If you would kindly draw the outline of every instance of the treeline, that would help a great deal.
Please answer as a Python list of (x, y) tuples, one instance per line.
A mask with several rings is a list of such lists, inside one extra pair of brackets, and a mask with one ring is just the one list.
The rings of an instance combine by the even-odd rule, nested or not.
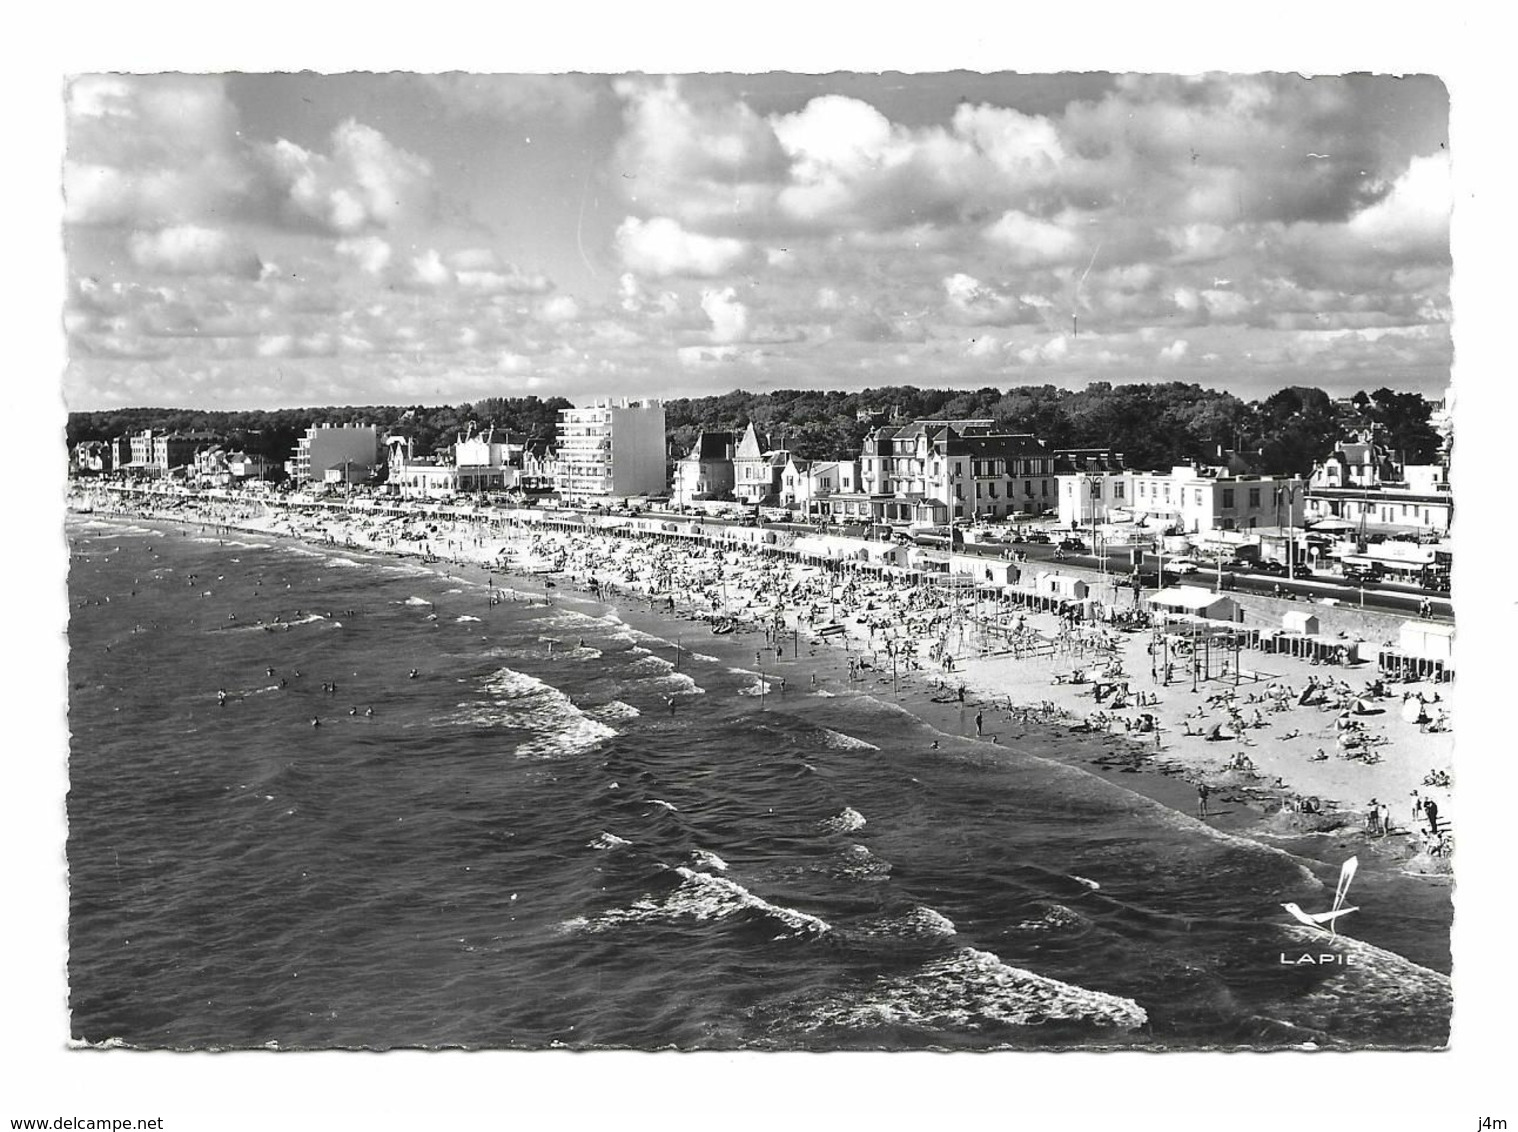
[[(849, 392), (821, 390), (738, 391), (712, 396), (665, 401), (670, 454), (677, 458), (690, 450), (700, 430), (741, 430), (751, 421), (805, 459), (857, 454), (867, 432), (881, 423), (922, 418), (989, 418), (1001, 429), (1032, 433), (1055, 448), (1111, 448), (1122, 453), (1129, 467), (1155, 468), (1215, 458), (1220, 449), (1259, 454), (1268, 470), (1305, 474), (1352, 430), (1376, 425), (1380, 440), (1410, 464), (1434, 461), (1442, 440), (1429, 423), (1431, 405), (1419, 395), (1382, 388), (1338, 402), (1316, 387), (1288, 387), (1258, 402), (1245, 402), (1231, 393), (1180, 383), (1115, 385), (1099, 381), (1077, 391), (1048, 385), (962, 390), (900, 386)], [(292, 455), (297, 438), (313, 423), (361, 421), (411, 436), (420, 455), (443, 449), (471, 424), (544, 437), (554, 436), (560, 409), (572, 406), (564, 397), (491, 398), (457, 406), (341, 406), (272, 410), (216, 411), (141, 408), (70, 414), (67, 429), (68, 444), (145, 430), (209, 430), (225, 437), (231, 446), (282, 461)]]
[(434, 406), (335, 406), (270, 410), (224, 411), (142, 408), (70, 413), (67, 424), (67, 442), (70, 448), (79, 441), (103, 440), (152, 428), (170, 431), (207, 430), (225, 438), (230, 447), (282, 461), (293, 455), (297, 440), (313, 423), (367, 423), (414, 438), (417, 454), (429, 454), (449, 446), (472, 422), (480, 430), (491, 427), (534, 436), (553, 437), (560, 409), (571, 407), (571, 402), (559, 396), (546, 399), (532, 396), (523, 398), (489, 398), (470, 404)]
[(1259, 454), (1264, 467), (1305, 474), (1351, 430), (1377, 425), (1380, 440), (1410, 463), (1432, 462), (1442, 440), (1429, 423), (1431, 405), (1418, 394), (1379, 389), (1339, 403), (1317, 388), (1289, 387), (1259, 402), (1246, 402), (1230, 393), (1179, 383), (1115, 385), (1097, 381), (1078, 391), (1048, 385), (964, 390), (891, 387), (856, 392), (785, 390), (754, 394), (738, 391), (717, 396), (666, 401), (666, 421), (674, 455), (688, 453), (701, 429), (742, 429), (750, 420), (802, 458), (828, 458), (858, 451), (865, 435), (880, 423), (925, 418), (990, 418), (999, 429), (1032, 433), (1055, 448), (1111, 448), (1122, 454), (1129, 467), (1155, 468), (1215, 458), (1220, 449)]

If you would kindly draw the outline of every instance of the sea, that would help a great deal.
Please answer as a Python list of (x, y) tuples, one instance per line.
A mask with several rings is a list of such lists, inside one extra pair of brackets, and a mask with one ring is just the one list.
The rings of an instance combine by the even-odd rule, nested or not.
[(841, 649), (796, 640), (764, 653), (762, 634), (718, 634), (630, 599), (608, 602), (558, 583), (253, 534), (94, 515), (70, 516), (68, 884), (70, 1029), (79, 1043), (177, 1049), (409, 1047), (778, 1050), (1442, 1047), (1451, 1014), (1448, 883), (1367, 867), (1355, 881), (1353, 925), (1335, 937), (1296, 925), (1281, 904), (1326, 909), (1350, 844), (1332, 834), (1274, 840), (1215, 829), (1077, 757), (1085, 740), (1049, 725), (991, 745), (919, 709), (889, 684), (851, 682)]

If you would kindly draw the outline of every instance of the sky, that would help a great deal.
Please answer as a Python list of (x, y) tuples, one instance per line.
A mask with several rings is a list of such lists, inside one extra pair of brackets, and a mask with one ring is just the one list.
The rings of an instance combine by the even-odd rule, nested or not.
[(767, 73), (744, 74), (78, 74), (65, 85), (64, 244), (67, 262), (65, 403), (74, 410), (150, 405), (232, 409), (338, 404), (457, 403), (495, 396), (696, 396), (742, 389), (1014, 385), (1177, 380), (1228, 389), (1249, 400), (1295, 383), (1347, 394), (1384, 385), (1443, 396), (1451, 370), (1449, 96), (1438, 78), (1272, 74)]

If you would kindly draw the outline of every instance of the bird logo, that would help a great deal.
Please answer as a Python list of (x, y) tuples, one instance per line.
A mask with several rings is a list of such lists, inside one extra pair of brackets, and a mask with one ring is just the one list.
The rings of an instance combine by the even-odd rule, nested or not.
[(1307, 926), (1327, 931), (1331, 935), (1336, 935), (1336, 925), (1338, 917), (1360, 909), (1344, 906), (1349, 888), (1358, 867), (1358, 857), (1351, 857), (1342, 864), (1333, 904), (1329, 911), (1320, 913), (1306, 913), (1294, 902), (1283, 903), (1282, 907), (1294, 918)]

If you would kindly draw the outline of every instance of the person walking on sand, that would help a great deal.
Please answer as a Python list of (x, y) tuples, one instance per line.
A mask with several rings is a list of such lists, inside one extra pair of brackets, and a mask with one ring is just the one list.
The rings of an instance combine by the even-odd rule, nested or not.
[(983, 736), (983, 712), (978, 710), (974, 720), (977, 737)]
[(1210, 787), (1204, 782), (1197, 784), (1197, 792), (1198, 798), (1197, 802), (1198, 816), (1205, 819), (1209, 816), (1209, 808), (1208, 801), (1210, 793)]
[(1438, 807), (1436, 802), (1431, 798), (1424, 801), (1424, 813), (1428, 826), (1430, 834), (1437, 837), (1439, 832), (1438, 827)]

